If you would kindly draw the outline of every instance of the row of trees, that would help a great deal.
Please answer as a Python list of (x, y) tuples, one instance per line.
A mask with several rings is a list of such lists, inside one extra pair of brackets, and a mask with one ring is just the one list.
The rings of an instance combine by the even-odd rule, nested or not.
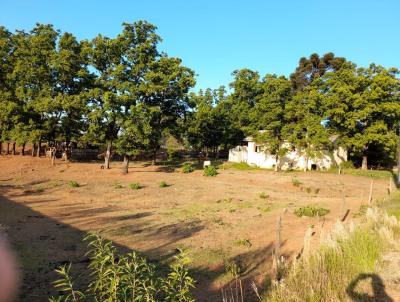
[(0, 30), (0, 129), (1, 141), (12, 141), (22, 146), (22, 154), (27, 142), (33, 143), (33, 152), (40, 154), (40, 145), (44, 142), (64, 142), (67, 146), (73, 141), (93, 145), (107, 145), (106, 160), (105, 164), (108, 168), (111, 146), (124, 157), (124, 171), (128, 169), (129, 157), (145, 150), (154, 152), (159, 148), (161, 135), (167, 129), (173, 130), (176, 126), (176, 122), (187, 109), (187, 92), (195, 85), (194, 72), (182, 65), (180, 59), (169, 57), (157, 49), (161, 39), (156, 33), (156, 27), (144, 21), (140, 21), (132, 24), (123, 23), (123, 30), (117, 37), (111, 38), (99, 35), (90, 41), (79, 41), (70, 33), (61, 33), (49, 25), (38, 24), (31, 32), (18, 31), (12, 34), (2, 26)]
[(26, 143), (32, 144), (32, 154), (40, 154), (41, 143), (64, 142), (67, 147), (72, 141), (87, 146), (106, 146), (105, 165), (108, 169), (111, 149), (124, 157), (124, 172), (128, 169), (129, 158), (142, 152), (156, 154), (166, 133), (173, 135), (189, 148), (210, 151), (216, 156), (219, 149), (226, 149), (241, 143), (246, 135), (252, 135), (260, 142), (264, 143), (268, 151), (276, 156), (277, 160), (288, 151), (282, 147), (287, 140), (310, 157), (316, 156), (320, 150), (332, 147), (332, 136), (337, 137), (336, 143), (348, 149), (352, 155), (363, 159), (362, 166), (367, 168), (367, 158), (372, 158), (375, 164), (385, 165), (392, 164), (395, 158), (400, 124), (400, 85), (397, 68), (387, 69), (373, 64), (366, 68), (359, 68), (353, 63), (329, 53), (321, 57), (316, 54), (301, 59), (298, 66), (290, 78), (268, 74), (262, 78), (258, 72), (247, 69), (235, 70), (228, 94), (224, 87), (215, 90), (207, 89), (197, 93), (189, 92), (195, 84), (194, 71), (182, 65), (180, 58), (172, 58), (157, 49), (161, 39), (157, 34), (155, 26), (144, 21), (139, 21), (131, 24), (125, 23), (121, 33), (114, 38), (99, 35), (93, 39), (78, 41), (71, 33), (62, 33), (49, 25), (39, 24), (29, 32), (19, 31), (13, 33), (0, 26), (0, 142), (21, 146), (23, 155)]
[(400, 82), (398, 78), (399, 71), (393, 67), (389, 69), (372, 64), (367, 68), (359, 68), (353, 63), (329, 53), (321, 57), (316, 54), (300, 60), (299, 65), (289, 79), (283, 76), (269, 75), (261, 78), (258, 72), (247, 69), (238, 70), (233, 73), (234, 81), (230, 84), (231, 92), (228, 96), (222, 87), (215, 91), (207, 90), (191, 95), (195, 109), (189, 116), (186, 136), (192, 145), (204, 146), (213, 149), (221, 145), (228, 146), (239, 144), (245, 135), (253, 135), (258, 142), (265, 144), (267, 151), (276, 156), (279, 170), (279, 158), (287, 152), (283, 144), (286, 140), (305, 154), (306, 158), (318, 156), (321, 150), (333, 148), (333, 137), (336, 144), (346, 148), (355, 160), (359, 159), (363, 169), (367, 168), (368, 157), (375, 165), (390, 166), (395, 162), (397, 147), (399, 143), (400, 119)]

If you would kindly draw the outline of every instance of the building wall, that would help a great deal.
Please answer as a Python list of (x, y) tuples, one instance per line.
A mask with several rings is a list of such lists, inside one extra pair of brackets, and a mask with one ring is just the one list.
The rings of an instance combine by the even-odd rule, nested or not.
[[(275, 156), (270, 154), (264, 150), (254, 142), (248, 142), (247, 148), (244, 146), (239, 146), (234, 148), (229, 151), (229, 161), (234, 162), (244, 162), (250, 165), (254, 165), (262, 168), (273, 169), (277, 163)], [(318, 169), (328, 169), (334, 164), (338, 165), (342, 162), (347, 160), (347, 151), (341, 147), (332, 152), (326, 151), (322, 151), (321, 157), (315, 158), (309, 158), (307, 167), (310, 171), (314, 166)], [(280, 158), (280, 166), (282, 170), (293, 169), (304, 169), (307, 163), (305, 156), (296, 150), (288, 152), (286, 155)], [(256, 150), (256, 148), (260, 148), (262, 150)], [(285, 147), (289, 147), (288, 143)]]

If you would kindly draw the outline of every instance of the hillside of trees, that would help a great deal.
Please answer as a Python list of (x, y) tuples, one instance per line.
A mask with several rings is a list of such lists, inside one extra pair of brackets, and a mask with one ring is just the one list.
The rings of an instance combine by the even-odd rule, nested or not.
[(266, 144), (268, 151), (278, 157), (284, 154), (281, 142), (288, 141), (310, 156), (317, 156), (318, 150), (332, 148), (329, 136), (338, 135), (337, 142), (348, 150), (355, 163), (365, 169), (369, 166), (391, 167), (396, 161), (400, 127), (400, 91), (399, 70), (374, 64), (367, 67), (360, 67), (346, 59), (330, 53), (302, 58), (289, 78), (272, 74), (262, 75), (250, 69), (242, 69), (232, 72), (233, 80), (227, 88), (209, 89), (192, 92), (195, 85), (195, 71), (183, 65), (181, 59), (172, 57), (159, 50), (160, 37), (155, 26), (145, 21), (123, 24), (121, 33), (112, 38), (100, 34), (92, 39), (79, 41), (73, 34), (56, 30), (52, 25), (38, 24), (30, 31), (10, 31), (0, 26), (0, 136), (1, 150), (5, 149), (7, 154), (14, 152), (17, 145), (24, 155), (25, 146), (31, 146), (32, 155), (39, 154), (41, 144), (54, 145), (62, 142), (66, 147), (73, 143), (83, 147), (101, 146), (105, 151), (105, 166), (109, 167), (109, 156), (113, 151), (124, 158), (124, 172), (128, 171), (129, 159), (144, 152), (155, 154), (160, 149), (163, 137), (173, 135), (189, 150), (204, 150), (208, 156), (216, 156), (219, 150), (226, 150), (241, 143), (246, 135), (253, 135), (258, 141)]

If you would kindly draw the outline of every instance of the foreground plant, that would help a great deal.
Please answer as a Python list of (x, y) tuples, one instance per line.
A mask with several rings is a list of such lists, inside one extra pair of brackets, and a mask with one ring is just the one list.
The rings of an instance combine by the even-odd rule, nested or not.
[(156, 302), (160, 301), (171, 302), (193, 302), (191, 291), (194, 286), (195, 280), (188, 274), (188, 267), (189, 259), (182, 253), (174, 257), (174, 261), (169, 268), (169, 272), (162, 274), (163, 270), (150, 263), (144, 258), (133, 252), (126, 255), (118, 255), (115, 248), (110, 241), (106, 240), (95, 234), (90, 234), (83, 240), (88, 241), (90, 263), (87, 269), (89, 270), (90, 282), (85, 291), (79, 291), (75, 289), (75, 284), (71, 274), (71, 264), (63, 266), (56, 270), (60, 278), (53, 283), (56, 289), (60, 292), (59, 296), (50, 298), (50, 302), (82, 302), (91, 301), (114, 302)]
[(217, 175), (218, 173), (217, 168), (215, 166), (209, 165), (211, 166), (206, 166), (204, 169), (203, 175), (205, 176), (212, 177)]

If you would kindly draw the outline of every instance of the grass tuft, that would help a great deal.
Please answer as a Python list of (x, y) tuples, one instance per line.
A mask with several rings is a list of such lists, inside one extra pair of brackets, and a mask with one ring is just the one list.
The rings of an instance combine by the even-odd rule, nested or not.
[(297, 208), (294, 212), (295, 215), (299, 217), (307, 216), (308, 217), (323, 216), (327, 215), (330, 211), (329, 209), (324, 208), (311, 205), (306, 205), (308, 206)]
[(128, 186), (133, 190), (139, 190), (141, 187), (139, 183), (132, 183)]
[(159, 187), (162, 188), (168, 187), (168, 185), (165, 181), (161, 181), (159, 184)]
[(69, 184), (69, 186), (75, 188), (80, 187), (79, 183), (75, 181), (70, 181)]

